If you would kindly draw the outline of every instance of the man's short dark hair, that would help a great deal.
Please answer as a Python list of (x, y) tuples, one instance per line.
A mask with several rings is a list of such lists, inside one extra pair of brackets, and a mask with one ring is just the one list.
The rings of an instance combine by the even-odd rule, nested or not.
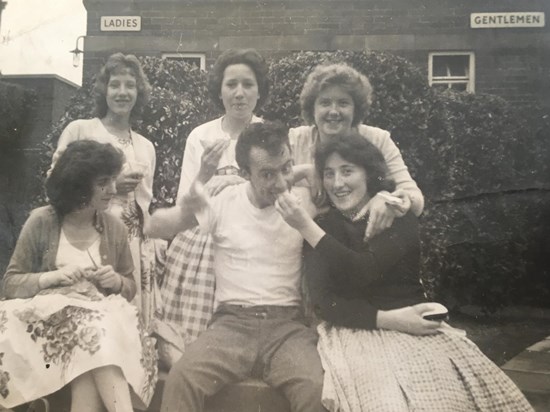
[(93, 183), (98, 177), (116, 175), (120, 172), (124, 161), (124, 154), (110, 144), (104, 144), (89, 140), (79, 140), (69, 144), (56, 163), (46, 183), (46, 192), (50, 203), (59, 215), (63, 216), (89, 204), (93, 194)]
[(235, 150), (237, 163), (242, 171), (250, 172), (250, 154), (252, 147), (258, 147), (267, 151), (270, 155), (275, 156), (279, 154), (284, 145), (287, 145), (290, 151), (290, 146), (287, 127), (282, 123), (278, 121), (273, 122), (265, 121), (250, 124), (240, 135), (236, 144)]

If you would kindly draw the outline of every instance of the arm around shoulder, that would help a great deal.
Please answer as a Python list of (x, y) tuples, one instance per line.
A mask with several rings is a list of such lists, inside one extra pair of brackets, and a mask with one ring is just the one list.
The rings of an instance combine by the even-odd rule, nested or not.
[(404, 191), (411, 201), (411, 205), (410, 209), (416, 216), (420, 216), (424, 207), (424, 197), (416, 182), (413, 179), (410, 174), (399, 149), (392, 139), (389, 131), (374, 127), (360, 124), (359, 128), (360, 134), (380, 150), (385, 160), (388, 171), (388, 178), (393, 180), (396, 185), (396, 189), (400, 189)]

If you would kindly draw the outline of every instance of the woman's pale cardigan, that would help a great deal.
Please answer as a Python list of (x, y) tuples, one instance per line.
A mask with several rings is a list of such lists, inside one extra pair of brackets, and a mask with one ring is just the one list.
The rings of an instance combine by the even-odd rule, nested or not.
[[(6, 298), (30, 298), (40, 292), (39, 279), (42, 274), (57, 269), (55, 264), (58, 248), (62, 221), (52, 206), (44, 206), (32, 211), (30, 216), (24, 224), (3, 280), (3, 293)], [(136, 286), (133, 276), (133, 263), (127, 239), (127, 229), (119, 219), (107, 212), (97, 212), (94, 225), (100, 234), (100, 243), (99, 248), (101, 261), (101, 265), (111, 265), (115, 271), (122, 276), (122, 286), (120, 294), (129, 301), (136, 295)], [(102, 290), (106, 294), (110, 293)]]

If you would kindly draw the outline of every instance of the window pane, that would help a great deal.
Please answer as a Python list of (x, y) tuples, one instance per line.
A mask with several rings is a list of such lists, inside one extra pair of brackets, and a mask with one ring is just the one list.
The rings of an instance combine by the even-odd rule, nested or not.
[(446, 56), (442, 55), (433, 55), (433, 76), (468, 76), (469, 72), (468, 68), (469, 60), (469, 55), (450, 55)]

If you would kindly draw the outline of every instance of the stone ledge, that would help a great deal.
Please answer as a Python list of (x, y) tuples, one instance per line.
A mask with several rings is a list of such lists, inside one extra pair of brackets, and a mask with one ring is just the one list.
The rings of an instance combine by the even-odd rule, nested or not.
[(502, 370), (510, 377), (525, 395), (531, 403), (536, 411), (550, 411), (550, 336), (529, 347), (506, 363), (502, 366)]

